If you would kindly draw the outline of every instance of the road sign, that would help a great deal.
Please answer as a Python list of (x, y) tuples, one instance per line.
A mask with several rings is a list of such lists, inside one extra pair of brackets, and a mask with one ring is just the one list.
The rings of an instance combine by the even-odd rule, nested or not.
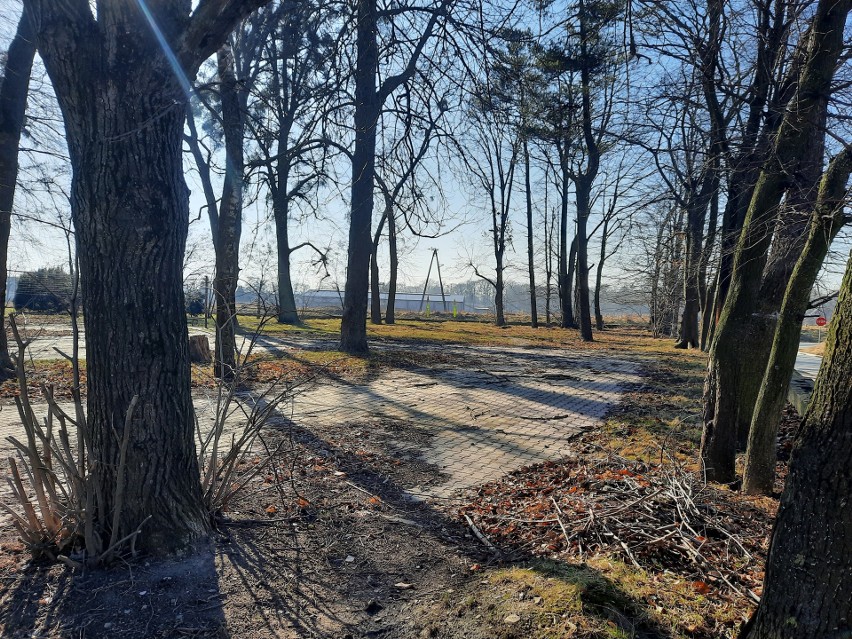
[(816, 325), (820, 327), (822, 327), (826, 325), (827, 321), (825, 317), (821, 316), (816, 318)]

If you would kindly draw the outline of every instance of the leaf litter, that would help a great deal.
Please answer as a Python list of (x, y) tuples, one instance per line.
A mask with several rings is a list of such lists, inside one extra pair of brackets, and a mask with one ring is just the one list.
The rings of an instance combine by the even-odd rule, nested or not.
[(731, 492), (705, 485), (696, 473), (690, 472), (673, 462), (657, 464), (631, 460), (612, 454), (598, 460), (579, 457), (522, 468), (497, 481), (482, 485), (471, 494), (470, 501), (458, 510), (459, 519), (469, 518), (490, 542), (503, 549), (550, 559), (587, 558), (613, 554), (639, 569), (674, 573), (690, 583), (697, 594), (713, 593), (735, 600), (759, 600), (771, 521), (763, 510), (736, 498)]

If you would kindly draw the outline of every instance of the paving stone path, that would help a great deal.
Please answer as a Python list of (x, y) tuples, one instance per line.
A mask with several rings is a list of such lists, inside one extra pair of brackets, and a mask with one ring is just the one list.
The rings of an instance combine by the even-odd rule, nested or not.
[[(456, 490), (493, 480), (512, 470), (536, 462), (556, 459), (567, 453), (570, 442), (577, 434), (597, 426), (628, 385), (640, 381), (639, 364), (609, 355), (572, 352), (564, 349), (541, 349), (441, 346), (440, 353), (453, 352), (462, 364), (429, 366), (430, 354), (440, 347), (414, 346), (423, 353), (424, 367), (407, 370), (392, 369), (363, 384), (321, 379), (303, 390), (294, 400), (288, 415), (299, 427), (322, 438), (324, 429), (350, 424), (368, 424), (372, 420), (392, 421), (406, 426), (392, 448), (400, 452), (401, 459), (416, 458), (440, 471), (444, 483), (407, 487), (413, 495), (442, 498), (450, 497)], [(6, 405), (0, 411), (0, 473), (6, 476), (11, 448), (6, 439), (7, 435), (24, 436), (14, 406)], [(212, 420), (213, 403), (200, 394), (196, 398), (197, 411), (202, 428)], [(9, 525), (6, 517), (0, 515), (0, 526)], [(4, 485), (0, 490), (0, 500), (8, 492)], [(410, 437), (412, 428), (424, 437)]]
[[(466, 347), (452, 349), (470, 362), (469, 368), (433, 368), (410, 371), (393, 371), (365, 384), (323, 383), (294, 399), (294, 419), (302, 427), (319, 429), (349, 421), (357, 423), (378, 419), (394, 420), (411, 425), (429, 435), (428, 444), (419, 446), (419, 457), (448, 476), (445, 484), (415, 488), (411, 491), (444, 498), (457, 490), (493, 480), (512, 470), (539, 461), (557, 459), (566, 453), (571, 440), (583, 431), (595, 427), (620, 396), (627, 384), (639, 381), (638, 365), (611, 357), (573, 353), (554, 349), (507, 349)], [(406, 441), (399, 441), (399, 448), (406, 448)]]

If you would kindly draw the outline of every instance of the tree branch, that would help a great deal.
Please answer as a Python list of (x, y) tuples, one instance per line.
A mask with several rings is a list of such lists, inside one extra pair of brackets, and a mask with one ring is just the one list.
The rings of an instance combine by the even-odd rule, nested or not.
[(450, 0), (443, 0), (440, 6), (434, 10), (409, 59), (405, 69), (395, 75), (388, 77), (382, 84), (378, 91), (379, 99), (379, 105), (383, 104), (387, 97), (413, 76), (420, 58), (427, 43), (431, 37), (439, 17), (447, 15), (447, 6)]
[(238, 22), (249, 15), (255, 10), (267, 4), (270, 0), (202, 0), (192, 14), (180, 42), (177, 54), (183, 68), (193, 76), (201, 63), (215, 53), (225, 41)]

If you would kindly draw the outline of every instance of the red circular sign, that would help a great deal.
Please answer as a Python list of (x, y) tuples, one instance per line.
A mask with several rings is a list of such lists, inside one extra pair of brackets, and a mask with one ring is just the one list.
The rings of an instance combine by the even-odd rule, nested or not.
[(816, 320), (816, 325), (821, 327), (826, 325), (827, 321), (825, 317), (819, 316)]

